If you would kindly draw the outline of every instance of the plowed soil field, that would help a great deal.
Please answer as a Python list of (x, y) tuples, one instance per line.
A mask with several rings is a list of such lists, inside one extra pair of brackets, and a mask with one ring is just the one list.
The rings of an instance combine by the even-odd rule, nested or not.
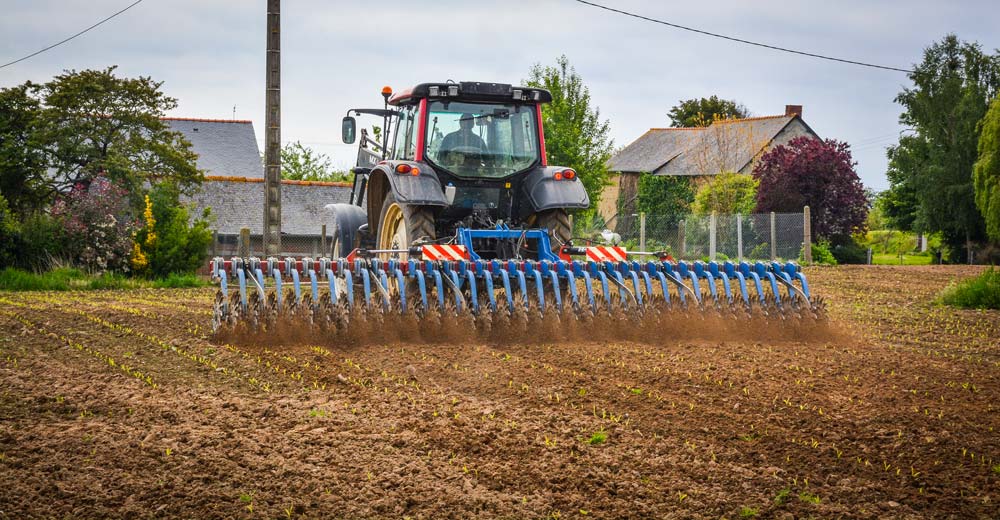
[(208, 333), (213, 289), (112, 292), (0, 293), (0, 518), (807, 518), (999, 518), (1000, 502), (1000, 312), (958, 311), (929, 303), (944, 286), (982, 270), (968, 267), (840, 267), (807, 269), (813, 291), (826, 297), (832, 324), (805, 337), (678, 339), (666, 333), (637, 343), (598, 340), (347, 345), (224, 344)]

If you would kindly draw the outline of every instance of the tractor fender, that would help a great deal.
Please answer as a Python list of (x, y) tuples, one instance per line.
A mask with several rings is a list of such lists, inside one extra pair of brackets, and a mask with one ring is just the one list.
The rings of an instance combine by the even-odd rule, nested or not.
[(573, 209), (587, 209), (590, 205), (590, 201), (586, 191), (578, 175), (574, 178), (569, 180), (565, 179), (555, 180), (555, 173), (565, 171), (566, 167), (558, 167), (551, 166), (537, 168), (526, 174), (522, 185), (526, 195), (534, 211), (562, 208)]
[[(387, 193), (391, 191), (396, 201), (405, 204), (425, 206), (446, 206), (447, 202), (437, 174), (430, 165), (421, 162), (392, 160), (381, 162), (371, 170), (367, 187), (367, 221), (372, 229), (377, 229), (384, 199)], [(411, 168), (419, 168), (419, 174), (415, 176), (410, 173), (396, 173), (396, 167), (404, 163)]]
[[(378, 170), (384, 172), (396, 200), (400, 203), (424, 206), (447, 206), (447, 202), (439, 179), (433, 168), (428, 164), (422, 162), (408, 161), (386, 161), (386, 163), (379, 166)], [(415, 175), (408, 173), (396, 173), (399, 165), (408, 165), (412, 173), (413, 169), (419, 169), (419, 174)]]
[(361, 207), (351, 204), (347, 204), (339, 203), (330, 205), (329, 207), (333, 214), (333, 227), (334, 241), (341, 243), (341, 251), (344, 256), (354, 248), (359, 227), (367, 223), (367, 214)]

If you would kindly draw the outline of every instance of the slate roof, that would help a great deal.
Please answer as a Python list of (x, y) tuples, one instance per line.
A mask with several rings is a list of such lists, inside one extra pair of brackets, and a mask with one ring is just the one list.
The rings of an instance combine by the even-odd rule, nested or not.
[[(197, 209), (191, 212), (192, 216), (200, 216), (203, 208), (210, 207), (213, 217), (213, 224), (209, 227), (221, 234), (238, 234), (242, 227), (249, 227), (252, 235), (261, 235), (263, 228), (264, 186), (262, 178), (223, 178), (210, 176), (205, 179), (199, 192), (185, 199)], [(329, 203), (348, 203), (351, 191), (350, 184), (283, 180), (281, 188), (282, 208), (282, 235), (319, 235), (323, 224), (327, 225), (328, 234), (332, 232), (332, 215), (324, 208)]]
[[(740, 171), (762, 150), (768, 146), (791, 122), (799, 117), (795, 115), (779, 115), (719, 121), (706, 128), (652, 128), (611, 158), (607, 163), (609, 170), (618, 172), (684, 176), (711, 175), (724, 171)], [(734, 137), (727, 141), (732, 148), (722, 150), (720, 142), (730, 135)], [(711, 164), (712, 171), (702, 171), (706, 164)], [(808, 130), (813, 131), (803, 122)]]
[(609, 160), (607, 164), (609, 170), (620, 172), (635, 172), (639, 173), (655, 171), (689, 147), (698, 137), (705, 128), (652, 128), (636, 140), (627, 146)]
[(192, 144), (193, 151), (198, 154), (197, 167), (205, 171), (207, 175), (258, 178), (263, 179), (264, 172), (252, 122), (247, 120), (192, 119), (188, 118), (163, 118), (171, 130), (179, 132)]

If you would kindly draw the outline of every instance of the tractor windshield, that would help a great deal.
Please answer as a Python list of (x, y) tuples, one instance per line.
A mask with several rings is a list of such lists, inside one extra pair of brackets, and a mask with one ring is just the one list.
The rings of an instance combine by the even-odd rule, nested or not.
[(426, 144), (427, 156), (432, 162), (458, 176), (496, 178), (508, 176), (531, 167), (539, 159), (536, 114), (534, 105), (496, 104), (437, 101), (429, 103)]

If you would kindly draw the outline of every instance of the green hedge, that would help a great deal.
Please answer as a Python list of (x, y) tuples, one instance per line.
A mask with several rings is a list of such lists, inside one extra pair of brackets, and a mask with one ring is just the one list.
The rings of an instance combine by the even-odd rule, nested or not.
[(944, 304), (955, 307), (971, 309), (1000, 309), (1000, 272), (992, 267), (976, 277), (965, 280), (957, 285), (953, 285), (945, 289), (941, 295), (940, 300)]

